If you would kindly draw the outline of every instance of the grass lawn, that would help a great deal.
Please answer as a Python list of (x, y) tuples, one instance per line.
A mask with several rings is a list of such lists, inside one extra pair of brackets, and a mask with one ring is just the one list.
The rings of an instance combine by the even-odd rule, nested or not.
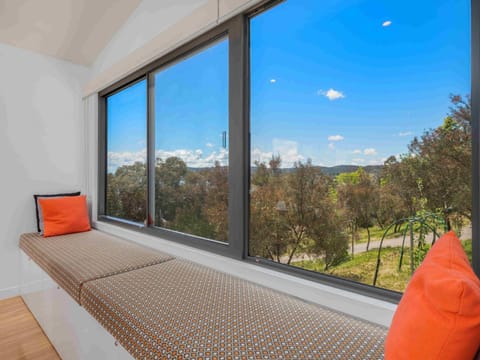
[(465, 251), (466, 252), (469, 259), (470, 263), (472, 262), (472, 243), (471, 239), (467, 240), (461, 241)]
[[(374, 226), (370, 228), (371, 241), (380, 241), (386, 229), (386, 228), (383, 229), (378, 226)], [(368, 235), (367, 230), (363, 228), (359, 228), (357, 231), (357, 238), (356, 243), (364, 243), (368, 241)], [(391, 228), (385, 238), (389, 239), (403, 236), (403, 231), (407, 225), (405, 224), (400, 227), (400, 231), (396, 232), (393, 232), (393, 228)]]
[[(334, 267), (331, 267), (328, 271), (324, 272), (324, 263), (322, 259), (300, 261), (292, 263), (292, 265), (310, 270), (329, 274), (359, 282), (371, 285), (373, 284), (373, 278), (376, 266), (377, 254), (376, 249), (371, 251), (358, 254), (352, 259), (346, 261)], [(400, 247), (387, 247), (382, 250), (381, 263), (376, 286), (392, 290), (403, 292), (410, 278), (410, 260), (408, 248), (404, 254), (404, 261), (400, 272), (398, 269), (400, 254)], [(462, 242), (465, 250), (471, 262), (471, 240), (466, 240)]]
[[(371, 241), (380, 241), (385, 231), (385, 229), (383, 229), (377, 226), (374, 226), (370, 228)], [(357, 238), (356, 243), (366, 243), (368, 240), (368, 235), (367, 230), (363, 228), (359, 228), (357, 232), (358, 240)], [(388, 239), (402, 236), (401, 232), (394, 233), (392, 228), (387, 235), (386, 238)]]

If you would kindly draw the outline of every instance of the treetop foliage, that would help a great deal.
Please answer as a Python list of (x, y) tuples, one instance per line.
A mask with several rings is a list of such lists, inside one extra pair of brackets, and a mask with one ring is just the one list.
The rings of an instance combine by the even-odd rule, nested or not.
[[(350, 238), (354, 243), (359, 227), (368, 230), (373, 226), (385, 227), (398, 220), (425, 211), (440, 213), (449, 225), (461, 224), (463, 218), (471, 219), (471, 106), (469, 97), (452, 95), (450, 108), (441, 125), (414, 138), (408, 146), (408, 152), (399, 157), (390, 156), (381, 167), (373, 172), (359, 166), (353, 171), (332, 175), (310, 161), (296, 162), (292, 169), (283, 169), (280, 155), (273, 156), (269, 162), (255, 162), (251, 174), (250, 203), (250, 230), (249, 251), (252, 255), (290, 264), (297, 254), (311, 254), (324, 258), (326, 270), (347, 258)], [(155, 225), (225, 242), (228, 238), (228, 168), (215, 163), (211, 168), (190, 169), (179, 156), (156, 160), (155, 177)], [(107, 174), (107, 214), (143, 223), (146, 216), (146, 199), (147, 185), (145, 164), (137, 163), (120, 167), (112, 174)]]

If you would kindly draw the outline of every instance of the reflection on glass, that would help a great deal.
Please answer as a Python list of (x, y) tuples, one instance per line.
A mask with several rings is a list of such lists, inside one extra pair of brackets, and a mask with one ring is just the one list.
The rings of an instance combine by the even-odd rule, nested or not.
[(156, 162), (155, 185), (155, 225), (198, 236), (221, 241), (227, 241), (228, 235), (228, 41), (224, 39), (201, 51), (156, 73), (154, 77), (155, 89), (155, 148)]
[[(255, 256), (372, 285), (379, 264), (375, 286), (403, 291), (412, 272), (421, 262), (431, 245), (434, 231), (440, 234), (448, 227), (459, 232), (467, 253), (471, 254), (471, 136), (469, 95), (469, 1), (461, 0), (382, 2), (367, 0), (350, 2), (304, 0), (285, 2), (251, 19), (251, 169), (249, 254)], [(380, 241), (385, 234), (383, 248), (379, 253)]]

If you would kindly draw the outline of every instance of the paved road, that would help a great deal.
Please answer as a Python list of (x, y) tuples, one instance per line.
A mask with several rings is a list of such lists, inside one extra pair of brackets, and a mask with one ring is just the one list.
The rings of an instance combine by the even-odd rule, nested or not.
[[(383, 248), (388, 246), (393, 247), (397, 247), (402, 245), (403, 237), (402, 236), (394, 238), (386, 239), (384, 241)], [(460, 238), (462, 240), (471, 239), (472, 235), (472, 231), (471, 226), (463, 227)], [(366, 251), (367, 242), (363, 243), (359, 243), (354, 245), (354, 252), (359, 254)], [(378, 249), (380, 246), (380, 240), (371, 241), (369, 249)], [(427, 243), (431, 243), (433, 238), (433, 234), (428, 234), (426, 240)], [(406, 241), (406, 246), (409, 247), (409, 236), (407, 236)], [(351, 253), (351, 246), (350, 244), (349, 252)]]
[[(401, 236), (395, 238), (385, 239), (382, 247), (397, 247), (402, 245), (403, 237)], [(463, 227), (460, 238), (461, 240), (472, 239), (472, 231), (471, 226)], [(305, 254), (300, 254), (293, 257), (292, 262), (304, 260), (313, 260), (317, 258), (316, 256), (312, 255), (312, 256)], [(366, 252), (366, 248), (367, 242), (363, 243), (358, 243), (354, 245), (354, 254)], [(381, 239), (371, 239), (369, 250), (370, 250), (379, 248)], [(428, 234), (426, 239), (427, 243), (431, 243), (432, 239), (432, 234)], [(286, 263), (288, 260), (288, 256), (284, 256), (280, 259), (282, 263)], [(409, 247), (409, 238), (407, 235), (406, 242), (406, 246)], [(351, 242), (349, 248), (349, 252), (351, 255)]]

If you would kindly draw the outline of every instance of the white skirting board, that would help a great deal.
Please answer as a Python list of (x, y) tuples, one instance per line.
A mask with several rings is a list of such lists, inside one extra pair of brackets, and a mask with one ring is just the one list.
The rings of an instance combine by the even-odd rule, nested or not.
[(3, 289), (0, 289), (0, 300), (2, 300), (17, 296), (20, 294), (20, 288), (19, 286), (16, 286), (7, 288)]
[(22, 251), (21, 254), (22, 258), (21, 262), (22, 266), (21, 295), (24, 301), (63, 360), (126, 360), (134, 359), (121, 345), (117, 344), (114, 338), (82, 307), (77, 303), (62, 289), (32, 260)]

